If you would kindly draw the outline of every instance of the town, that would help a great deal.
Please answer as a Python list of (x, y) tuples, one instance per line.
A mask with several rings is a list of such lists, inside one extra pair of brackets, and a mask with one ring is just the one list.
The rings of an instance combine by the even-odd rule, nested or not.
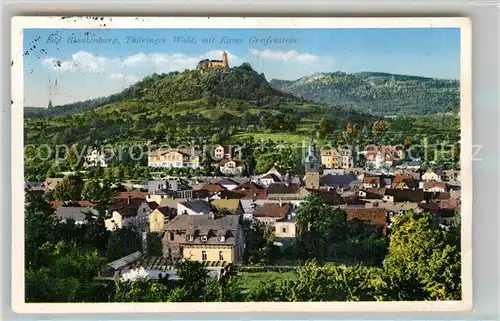
[[(342, 72), (315, 74), (295, 81), (275, 80), (270, 82), (247, 62), (231, 67), (227, 50), (220, 51), (220, 60), (201, 57), (194, 69), (151, 75), (112, 96), (55, 107), (52, 99), (57, 96), (61, 80), (49, 81), (49, 107), (25, 119), (25, 302), (198, 302), (391, 301), (458, 300), (461, 296), (461, 215), (460, 134), (457, 81), (378, 73), (347, 74)], [(357, 110), (317, 101), (314, 97), (333, 98), (345, 102), (347, 90), (360, 102)], [(178, 42), (194, 44), (195, 36), (185, 36)], [(249, 53), (257, 55), (270, 52), (251, 49)], [(332, 94), (331, 88), (341, 88), (341, 93)], [(434, 101), (429, 104), (416, 96)]]
[[(300, 257), (298, 246), (302, 235), (309, 229), (296, 218), (303, 205), (315, 200), (345, 213), (346, 220), (359, 222), (385, 237), (395, 219), (407, 211), (431, 213), (439, 225), (450, 228), (460, 208), (460, 170), (422, 171), (420, 161), (409, 161), (393, 166), (398, 159), (405, 159), (403, 146), (371, 146), (361, 153), (366, 157), (365, 168), (355, 167), (354, 158), (350, 150), (324, 149), (318, 152), (312, 137), (303, 160), (304, 176), (282, 171), (277, 165), (264, 173), (245, 177), (245, 163), (230, 146), (216, 145), (211, 153), (217, 162), (211, 164), (220, 177), (163, 177), (134, 184), (126, 181), (114, 182), (110, 189), (109, 200), (104, 211), (103, 228), (112, 233), (128, 229), (140, 235), (142, 245), (124, 252), (125, 256), (106, 264), (99, 275), (103, 279), (123, 278), (138, 269), (153, 279), (168, 275), (175, 277), (174, 262), (180, 260), (198, 261), (208, 268), (213, 278), (220, 279), (232, 269), (244, 271), (246, 266), (293, 266)], [(65, 177), (49, 178), (42, 182), (26, 182), (26, 191), (49, 196), (54, 215), (63, 222), (85, 226), (90, 216), (99, 216), (99, 202), (104, 194), (93, 195), (91, 188), (102, 190), (102, 181), (91, 178), (82, 180), (83, 191), (73, 199), (66, 193), (77, 180), (74, 172)], [(201, 168), (201, 151), (187, 148), (154, 150), (148, 154), (148, 166), (154, 169), (171, 168)], [(83, 166), (87, 171), (106, 167), (106, 152), (90, 148)], [(260, 248), (252, 248), (252, 241), (246, 233), (256, 233), (248, 227), (257, 228), (269, 241)], [(275, 250), (269, 254), (260, 253), (270, 245)], [(149, 242), (159, 243), (153, 254)], [(361, 262), (367, 258), (356, 258)]]

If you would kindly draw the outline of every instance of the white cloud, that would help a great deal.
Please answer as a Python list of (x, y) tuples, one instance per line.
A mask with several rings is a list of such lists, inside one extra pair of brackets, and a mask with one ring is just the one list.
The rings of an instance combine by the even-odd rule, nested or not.
[[(205, 59), (221, 59), (223, 51), (221, 50), (212, 50), (202, 55), (196, 56), (190, 56), (180, 53), (167, 54), (163, 53), (140, 53), (124, 58), (121, 63), (122, 67), (129, 68), (143, 68), (146, 66), (154, 69), (156, 73), (175, 71), (182, 71), (186, 69), (193, 69), (200, 60)], [(227, 52), (229, 61), (232, 66), (241, 64), (240, 58), (233, 54)]]
[(133, 84), (139, 81), (141, 79), (138, 77), (133, 75), (129, 75), (120, 73), (112, 73), (107, 77), (111, 79), (117, 80), (131, 84)]
[(42, 59), (42, 64), (55, 70), (63, 71), (80, 72), (99, 72), (103, 71), (105, 67), (109, 62), (107, 58), (96, 56), (90, 52), (82, 51), (78, 51), (72, 55), (71, 60), (60, 60), (53, 58)]
[[(101, 57), (85, 51), (80, 51), (73, 54), (70, 60), (59, 60), (55, 58), (49, 58), (41, 61), (41, 64), (53, 70), (64, 72), (108, 73), (108, 78), (125, 80), (132, 79), (138, 79), (153, 73), (159, 73), (175, 71), (181, 71), (195, 68), (198, 62), (203, 59), (220, 59), (224, 50), (212, 50), (200, 55), (191, 56), (181, 53), (165, 54), (167, 53), (139, 53), (126, 57)], [(227, 51), (230, 66), (236, 66), (243, 62), (239, 57)]]
[(263, 58), (272, 60), (291, 61), (296, 61), (302, 63), (314, 63), (320, 60), (322, 58), (319, 56), (308, 53), (300, 53), (294, 50), (286, 51), (272, 50), (268, 49), (262, 50), (254, 49), (250, 49), (250, 53), (255, 56), (258, 56)]

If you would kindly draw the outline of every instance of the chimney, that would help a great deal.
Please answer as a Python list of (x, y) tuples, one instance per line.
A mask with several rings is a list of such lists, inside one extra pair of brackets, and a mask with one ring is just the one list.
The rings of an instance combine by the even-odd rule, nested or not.
[(283, 205), (282, 201), (283, 200), (279, 199), (279, 206), (282, 207)]

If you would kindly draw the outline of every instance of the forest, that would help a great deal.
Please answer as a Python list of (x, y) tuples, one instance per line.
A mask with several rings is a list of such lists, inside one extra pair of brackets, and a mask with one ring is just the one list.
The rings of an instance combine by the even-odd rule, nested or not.
[(380, 116), (393, 116), (416, 115), (457, 112), (460, 105), (460, 89), (458, 80), (451, 80), (384, 73), (364, 72), (352, 74), (341, 72), (319, 73), (293, 81), (271, 80), (271, 85), (275, 88), (287, 93), (291, 93), (297, 96), (317, 103), (343, 107), (350, 110), (354, 110)]

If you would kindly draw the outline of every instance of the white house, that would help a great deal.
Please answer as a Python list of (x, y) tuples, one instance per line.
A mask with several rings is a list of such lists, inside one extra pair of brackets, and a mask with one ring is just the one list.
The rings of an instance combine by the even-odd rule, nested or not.
[(231, 146), (225, 146), (219, 145), (215, 147), (214, 151), (214, 155), (215, 159), (219, 160), (222, 159), (228, 159), (228, 160), (232, 158), (232, 150)]
[(213, 209), (213, 208), (208, 202), (201, 200), (192, 200), (188, 201), (180, 202), (177, 205), (177, 211), (178, 215), (201, 215), (208, 214), (212, 213)]
[(275, 174), (271, 173), (272, 174), (267, 174), (260, 178), (260, 181), (259, 181), (262, 186), (267, 187), (274, 183), (278, 183), (282, 182), (280, 178)]
[(224, 179), (219, 181), (215, 184), (218, 184), (225, 188), (226, 189), (230, 191), (234, 189), (240, 185), (239, 183), (230, 179)]
[(92, 149), (94, 150), (89, 151), (86, 157), (85, 158), (84, 167), (88, 168), (89, 167), (107, 167), (106, 159), (106, 155), (104, 151), (100, 151), (96, 149)]
[(430, 181), (441, 182), (441, 176), (436, 173), (433, 171), (429, 169), (422, 175), (421, 179), (425, 181)]
[(340, 161), (340, 167), (344, 169), (353, 167), (354, 165), (353, 157), (352, 153), (350, 149), (342, 149), (340, 153), (341, 154)]
[(222, 174), (227, 175), (242, 175), (244, 171), (245, 167), (245, 164), (241, 161), (229, 160), (223, 159), (225, 160), (221, 160), (218, 164), (220, 170)]
[(424, 182), (420, 182), (419, 187), (425, 191), (423, 192), (446, 192), (446, 187), (444, 183), (435, 181), (426, 181)]

